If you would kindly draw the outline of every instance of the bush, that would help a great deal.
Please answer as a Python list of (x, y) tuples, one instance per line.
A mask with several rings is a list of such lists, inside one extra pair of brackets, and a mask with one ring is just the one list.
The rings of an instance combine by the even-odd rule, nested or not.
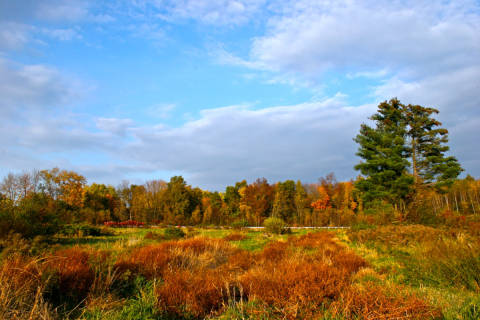
[(378, 227), (374, 224), (371, 224), (367, 222), (363, 221), (359, 221), (351, 225), (351, 230), (354, 231), (367, 230), (371, 229), (375, 229)]
[(222, 238), (226, 241), (241, 241), (247, 239), (247, 236), (243, 234), (237, 233), (234, 233), (227, 235)]
[(239, 221), (234, 221), (231, 225), (232, 228), (235, 229), (242, 229), (248, 227), (248, 221), (244, 220), (237, 220)]
[(59, 231), (61, 224), (58, 212), (52, 200), (48, 196), (41, 194), (33, 194), (22, 199), (18, 205), (14, 207), (0, 208), (0, 237), (5, 237), (11, 232), (20, 234), (24, 238), (32, 239), (37, 236), (51, 236)]
[(161, 239), (165, 237), (164, 236), (160, 234), (150, 231), (145, 234), (144, 239), (153, 240), (163, 240)]
[(76, 224), (72, 225), (65, 225), (60, 232), (60, 234), (67, 236), (75, 236), (79, 237), (88, 236), (100, 236), (102, 235), (102, 231), (100, 228), (92, 226), (85, 224)]
[(32, 239), (28, 239), (22, 238), (21, 234), (10, 233), (9, 235), (0, 240), (0, 259), (16, 255), (27, 256), (34, 256), (51, 249), (52, 245), (49, 240), (49, 239), (41, 236), (37, 236)]
[(280, 234), (284, 232), (285, 227), (285, 223), (281, 218), (271, 217), (267, 219), (266, 219), (263, 224), (267, 233)]
[(179, 239), (184, 238), (186, 234), (185, 233), (181, 228), (173, 227), (169, 227), (165, 229), (164, 234), (167, 239)]

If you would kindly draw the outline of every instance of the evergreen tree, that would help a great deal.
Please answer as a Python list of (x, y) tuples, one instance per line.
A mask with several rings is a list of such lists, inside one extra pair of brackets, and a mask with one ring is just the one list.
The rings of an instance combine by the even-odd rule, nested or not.
[(354, 169), (359, 171), (369, 179), (357, 181), (356, 186), (363, 193), (363, 199), (366, 203), (377, 199), (386, 201), (390, 203), (399, 204), (406, 198), (410, 191), (410, 187), (413, 182), (413, 178), (407, 171), (410, 165), (407, 159), (410, 153), (406, 143), (406, 131), (405, 118), (403, 115), (403, 107), (397, 99), (393, 99), (388, 102), (381, 103), (378, 108), (378, 113), (374, 114), (370, 119), (375, 121), (376, 127), (372, 128), (366, 124), (361, 125), (360, 133), (353, 139), (360, 145), (356, 155), (365, 160), (356, 165)]
[(397, 98), (379, 104), (378, 112), (369, 119), (375, 121), (375, 129), (363, 123), (359, 133), (354, 140), (360, 145), (356, 155), (365, 160), (354, 166), (355, 170), (359, 170), (368, 179), (360, 180), (356, 183), (356, 187), (363, 192), (363, 200), (367, 202), (377, 199), (384, 200), (394, 204), (403, 204), (407, 197), (412, 194), (414, 187), (423, 186), (434, 186), (439, 191), (446, 192), (462, 170), (456, 159), (452, 157), (445, 157), (444, 153), (450, 149), (445, 145), (448, 141), (447, 130), (442, 128), (435, 128), (442, 124), (430, 117), (433, 113), (438, 114), (438, 110), (414, 105), (404, 106)]
[(443, 124), (430, 117), (433, 113), (438, 114), (438, 110), (410, 104), (404, 107), (404, 111), (408, 130), (407, 133), (410, 143), (412, 164), (412, 171), (415, 181), (416, 186), (434, 186), (439, 192), (447, 192), (454, 180), (463, 170), (456, 159), (452, 156), (448, 157), (443, 156), (445, 152), (449, 151), (449, 147), (445, 145), (448, 141), (448, 130), (441, 128), (435, 128)]

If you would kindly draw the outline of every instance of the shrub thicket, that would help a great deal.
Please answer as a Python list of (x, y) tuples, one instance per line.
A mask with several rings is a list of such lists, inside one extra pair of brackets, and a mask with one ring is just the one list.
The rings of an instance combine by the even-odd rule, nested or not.
[(285, 222), (280, 218), (274, 217), (270, 217), (263, 222), (263, 224), (267, 233), (280, 234), (284, 233), (285, 227)]
[(37, 236), (50, 236), (58, 232), (61, 227), (61, 220), (59, 219), (60, 211), (53, 200), (49, 197), (43, 194), (32, 194), (22, 199), (16, 206), (11, 205), (0, 207), (0, 237), (4, 237), (13, 232), (22, 236), (22, 237), (31, 239)]
[(165, 229), (164, 234), (167, 239), (179, 239), (184, 238), (186, 234), (185, 233), (181, 228), (175, 227), (169, 227)]

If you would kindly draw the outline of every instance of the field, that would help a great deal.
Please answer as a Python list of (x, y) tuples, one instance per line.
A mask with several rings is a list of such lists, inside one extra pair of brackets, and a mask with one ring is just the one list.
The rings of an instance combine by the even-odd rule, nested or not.
[(478, 234), (463, 230), (441, 229), (417, 225), (404, 226), (387, 226), (364, 230), (296, 230), (290, 235), (271, 235), (255, 230), (152, 228), (103, 229), (103, 234), (95, 237), (82, 235), (58, 237), (50, 243), (23, 240), (13, 235), (1, 243), (0, 282), (0, 319), (312, 319), (480, 319), (480, 259)]

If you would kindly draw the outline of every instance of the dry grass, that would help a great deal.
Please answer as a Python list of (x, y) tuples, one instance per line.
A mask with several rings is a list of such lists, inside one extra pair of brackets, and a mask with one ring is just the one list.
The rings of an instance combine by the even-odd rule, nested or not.
[(230, 234), (229, 234), (224, 237), (223, 236), (223, 240), (228, 241), (240, 241), (244, 240), (248, 238), (245, 234), (237, 233), (232, 233)]
[(42, 261), (38, 259), (25, 258), (19, 255), (14, 255), (0, 266), (0, 318), (5, 320), (38, 319), (58, 319), (58, 317), (49, 304), (45, 302), (43, 296), (48, 280), (42, 279), (42, 270), (41, 272)]
[(351, 240), (363, 243), (368, 241), (372, 241), (393, 246), (402, 246), (414, 243), (424, 243), (438, 241), (436, 240), (454, 237), (451, 233), (430, 227), (419, 225), (411, 225), (409, 226), (380, 226), (375, 229), (362, 230), (358, 231), (351, 231), (348, 235)]
[(58, 299), (63, 300), (68, 299), (78, 303), (87, 297), (92, 285), (95, 280), (95, 274), (90, 264), (91, 253), (76, 247), (59, 251), (46, 257), (44, 264), (45, 270), (55, 276), (58, 282), (52, 289), (52, 295), (54, 295), (54, 299)]
[(358, 317), (371, 320), (378, 319), (437, 319), (441, 317), (441, 313), (439, 309), (431, 306), (414, 294), (408, 292), (399, 286), (383, 287), (373, 284), (367, 284), (363, 286), (352, 286), (346, 290), (341, 292), (340, 297), (337, 301), (333, 302), (330, 308), (331, 313), (335, 316), (342, 316), (349, 319)]
[(439, 287), (452, 287), (480, 293), (480, 245), (477, 243), (469, 243), (465, 241), (460, 241), (437, 241), (434, 245), (418, 248), (417, 257), (413, 264), (413, 268), (408, 272), (409, 276), (423, 283)]
[(158, 300), (159, 308), (169, 314), (179, 316), (191, 316), (203, 318), (213, 314), (222, 308), (228, 300), (228, 292), (226, 288), (229, 286), (228, 278), (228, 274), (222, 274), (217, 271), (204, 269), (194, 272), (187, 270), (178, 269), (170, 271), (164, 274), (164, 285), (157, 288), (156, 293)]
[(184, 240), (171, 241), (159, 244), (146, 246), (141, 248), (137, 248), (121, 257), (115, 265), (121, 274), (125, 274), (128, 270), (132, 275), (142, 275), (148, 279), (159, 278), (163, 277), (165, 271), (180, 268), (191, 270), (206, 268), (207, 269), (215, 269), (228, 262), (230, 256), (239, 251), (236, 247), (220, 239), (214, 239), (203, 237), (197, 237)]

